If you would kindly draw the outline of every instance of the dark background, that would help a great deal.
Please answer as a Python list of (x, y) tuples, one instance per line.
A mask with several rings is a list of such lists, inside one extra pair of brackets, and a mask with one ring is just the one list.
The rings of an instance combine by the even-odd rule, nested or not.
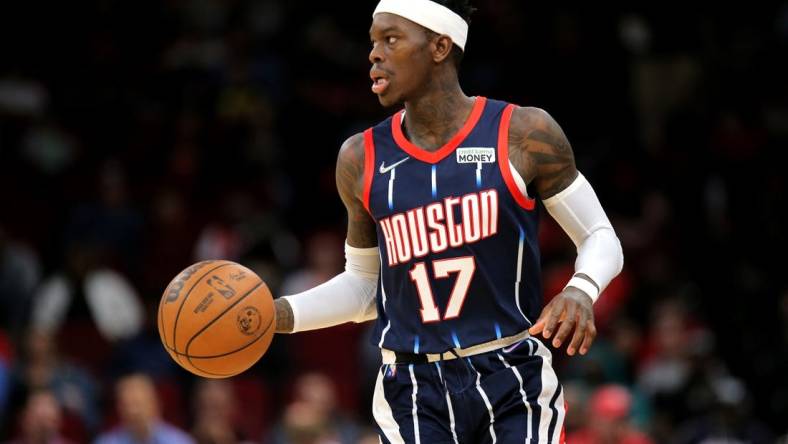
[[(370, 90), (367, 33), (374, 2), (315, 3), (298, 0), (229, 0), (4, 2), (0, 7), (0, 367), (0, 415), (5, 425), (0, 438), (13, 436), (26, 393), (24, 347), (41, 283), (59, 273), (82, 278), (74, 269), (113, 268), (131, 283), (148, 312), (148, 323), (137, 337), (96, 347), (96, 357), (68, 353), (67, 325), (92, 322), (84, 310), (72, 309), (59, 340), (60, 359), (74, 363), (95, 381), (96, 418), (79, 439), (87, 439), (112, 424), (112, 380), (126, 371), (142, 370), (179, 394), (167, 401), (182, 413), (164, 412), (175, 425), (190, 428), (190, 387), (197, 383), (160, 351), (153, 317), (162, 290), (176, 273), (200, 258), (222, 257), (250, 265), (280, 294), (286, 284), (316, 283), (341, 270), (345, 215), (334, 185), (334, 164), (341, 141), (396, 111), (381, 109)], [(632, 424), (658, 441), (692, 441), (693, 433), (726, 423), (724, 430), (758, 430), (757, 437), (788, 434), (788, 287), (785, 283), (786, 181), (782, 159), (788, 136), (788, 2), (734, 2), (730, 6), (648, 1), (623, 9), (590, 3), (584, 6), (512, 0), (478, 1), (460, 77), (465, 92), (546, 109), (562, 126), (574, 148), (578, 166), (594, 186), (621, 239), (625, 254), (625, 269), (596, 307), (601, 334), (592, 357), (569, 359), (553, 353), (571, 401), (569, 431), (584, 427), (584, 405), (596, 388), (609, 382), (624, 385), (633, 395)], [(269, 355), (247, 375), (266, 393), (256, 403), (265, 407), (257, 441), (275, 426), (291, 398), (294, 379), (310, 369), (326, 373), (337, 387), (340, 411), (363, 425), (369, 424), (369, 386), (357, 383), (374, 370), (361, 327), (341, 327), (321, 338), (343, 354), (322, 356), (314, 334), (277, 338)], [(575, 251), (548, 217), (542, 231), (546, 298), (553, 296), (570, 271)], [(18, 263), (24, 264), (25, 286), (19, 282)]]

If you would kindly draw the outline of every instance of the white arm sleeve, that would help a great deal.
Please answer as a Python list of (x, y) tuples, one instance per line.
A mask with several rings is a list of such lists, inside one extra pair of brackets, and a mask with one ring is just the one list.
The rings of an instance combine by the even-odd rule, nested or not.
[(319, 329), (350, 322), (360, 323), (377, 318), (376, 294), (380, 269), (379, 247), (359, 249), (345, 244), (346, 270), (327, 282), (306, 291), (293, 295), (283, 296), (291, 306), (294, 318), (293, 333), (303, 331)]
[(574, 286), (586, 292), (595, 302), (599, 295), (620, 272), (623, 266), (623, 253), (619, 240), (594, 191), (590, 184), (582, 174), (578, 173), (577, 177), (568, 187), (557, 194), (543, 201), (548, 213), (555, 219), (576, 245), (578, 254), (575, 264), (575, 274), (585, 274), (593, 280), (597, 288), (592, 285), (586, 285), (587, 281), (575, 276), (568, 285)]

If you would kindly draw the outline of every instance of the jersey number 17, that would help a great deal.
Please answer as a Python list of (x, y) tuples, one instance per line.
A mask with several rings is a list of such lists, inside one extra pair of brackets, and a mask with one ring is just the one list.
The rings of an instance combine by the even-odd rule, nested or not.
[[(458, 317), (460, 313), (476, 268), (474, 256), (465, 256), (456, 258), (444, 259), (432, 261), (433, 274), (436, 279), (444, 279), (449, 277), (451, 273), (457, 273), (457, 277), (442, 320), (446, 320)], [(421, 315), (423, 323), (438, 322), (441, 318), (431, 287), (426, 262), (417, 262), (409, 272), (411, 280), (415, 283), (421, 304)]]

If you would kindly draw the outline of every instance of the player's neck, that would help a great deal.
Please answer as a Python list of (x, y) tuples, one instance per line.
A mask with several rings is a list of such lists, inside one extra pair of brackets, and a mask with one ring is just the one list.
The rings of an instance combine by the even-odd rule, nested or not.
[(403, 130), (410, 141), (428, 151), (437, 150), (451, 139), (462, 127), (468, 119), (474, 104), (474, 99), (465, 95), (456, 79), (456, 74), (453, 79), (435, 79), (439, 82), (436, 86), (435, 82), (428, 88), (428, 92), (413, 100), (406, 101), (405, 106), (406, 112), (403, 124)]

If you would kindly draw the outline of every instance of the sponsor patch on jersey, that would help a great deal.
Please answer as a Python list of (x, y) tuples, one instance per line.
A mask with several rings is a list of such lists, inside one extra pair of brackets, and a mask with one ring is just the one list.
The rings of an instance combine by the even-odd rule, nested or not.
[(457, 163), (495, 163), (495, 148), (487, 147), (467, 147), (465, 148), (458, 148), (456, 151), (456, 159)]

